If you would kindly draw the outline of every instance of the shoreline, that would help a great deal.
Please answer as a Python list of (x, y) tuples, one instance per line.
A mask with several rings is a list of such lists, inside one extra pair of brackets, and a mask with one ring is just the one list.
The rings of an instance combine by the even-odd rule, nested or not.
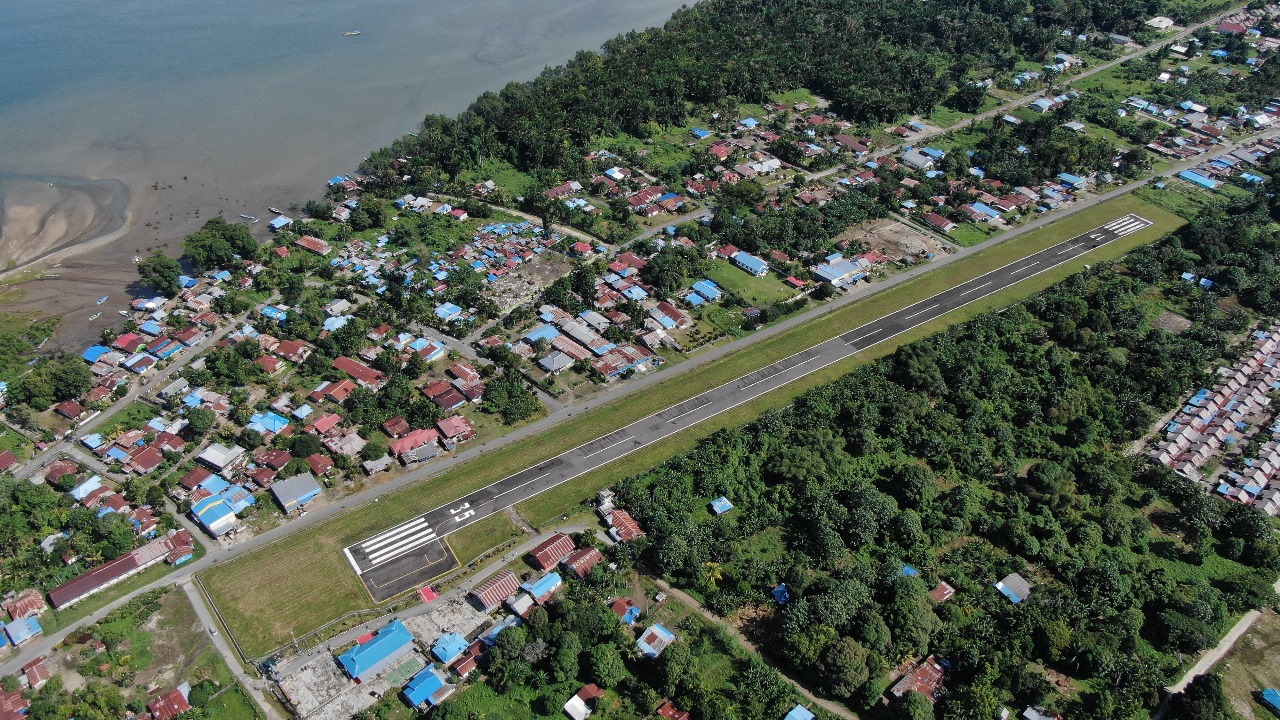
[[(91, 250), (119, 239), (132, 229), (134, 217), (133, 194), (125, 182), (117, 179), (80, 179), (50, 176), (28, 176), (0, 174), (0, 245), (0, 280), (28, 270), (37, 263), (52, 261)], [(40, 247), (33, 253), (23, 246), (34, 242)], [(47, 230), (55, 237), (46, 236)]]

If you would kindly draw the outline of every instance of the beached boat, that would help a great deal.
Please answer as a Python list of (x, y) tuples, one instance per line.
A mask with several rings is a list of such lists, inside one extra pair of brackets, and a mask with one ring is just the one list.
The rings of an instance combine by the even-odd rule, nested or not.
[(238, 216), (244, 219), (247, 219), (256, 221), (257, 218), (251, 215), (247, 214), (241, 214)]
[(109, 296), (104, 296), (97, 300), (99, 301), (95, 304), (100, 305), (106, 302), (109, 298)]
[(361, 31), (356, 30), (354, 31), (348, 31), (343, 33), (344, 36), (357, 36), (361, 34)]
[(127, 311), (122, 310), (118, 311), (118, 314), (124, 317), (128, 317), (129, 316), (129, 312)]
[(275, 207), (268, 206), (268, 210), (273, 213), (279, 215), (283, 214), (283, 211)]
[(90, 316), (89, 319), (91, 321), (95, 320), (101, 316), (102, 315), (101, 311)]
[(141, 258), (139, 256), (135, 256), (133, 259), (133, 263), (135, 264), (139, 264), (141, 262)]

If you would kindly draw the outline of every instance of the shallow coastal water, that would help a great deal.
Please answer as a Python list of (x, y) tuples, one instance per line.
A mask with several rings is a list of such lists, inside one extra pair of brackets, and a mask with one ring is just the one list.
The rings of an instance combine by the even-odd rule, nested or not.
[(285, 206), (319, 194), (325, 178), (352, 170), (368, 151), (415, 127), (427, 112), (457, 113), (481, 92), (523, 79), (626, 30), (661, 24), (681, 3), (676, 0), (286, 0), (178, 0), (166, 3), (138, 0), (12, 0), (0, 25), (0, 53), (6, 65), (0, 86), (0, 207), (8, 208), (0, 226), (0, 266), (20, 265), (36, 257), (61, 262), (61, 288), (30, 288), (26, 301), (61, 312), (89, 306), (111, 284), (118, 294), (134, 277), (131, 258), (151, 247), (170, 244), (215, 213), (266, 215), (267, 205)]

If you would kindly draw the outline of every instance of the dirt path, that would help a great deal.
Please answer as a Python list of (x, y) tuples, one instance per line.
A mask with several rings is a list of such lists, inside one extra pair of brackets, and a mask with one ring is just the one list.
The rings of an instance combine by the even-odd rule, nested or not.
[[(693, 597), (655, 577), (650, 576), (654, 583), (671, 597), (693, 609), (705, 619), (720, 626), (752, 652), (765, 660), (765, 657), (754, 644), (750, 641), (734, 626), (705, 608)], [(817, 697), (802, 685), (785, 674), (779, 671), (782, 678), (795, 687), (797, 691), (811, 703), (816, 704), (835, 715), (850, 720), (859, 720), (857, 715), (837, 703)]]

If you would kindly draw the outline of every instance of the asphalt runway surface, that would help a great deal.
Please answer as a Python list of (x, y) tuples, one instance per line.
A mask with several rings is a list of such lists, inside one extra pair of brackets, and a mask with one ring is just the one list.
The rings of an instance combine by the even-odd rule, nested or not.
[(442, 538), (504, 509), (792, 382), (1003, 289), (1076, 258), (1100, 246), (1150, 226), (1152, 222), (1135, 215), (1128, 215), (949, 289), (668, 408), (496, 482), (444, 507), (437, 508), (344, 549), (348, 561), (376, 598), (397, 587), (401, 593), (442, 573), (437, 547)]

